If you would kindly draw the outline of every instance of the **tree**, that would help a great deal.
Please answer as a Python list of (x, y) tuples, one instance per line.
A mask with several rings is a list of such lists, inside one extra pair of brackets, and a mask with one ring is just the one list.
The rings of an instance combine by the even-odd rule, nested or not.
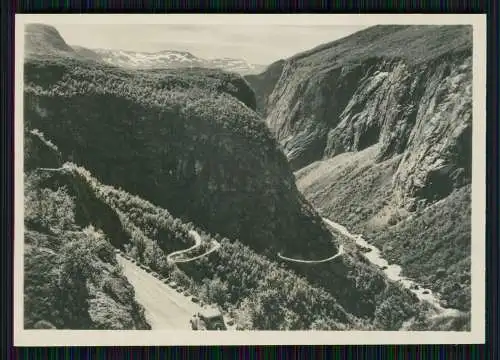
[(209, 302), (214, 302), (223, 306), (225, 305), (229, 297), (228, 292), (228, 286), (227, 282), (223, 281), (217, 276), (212, 280), (206, 280), (203, 286), (201, 291), (205, 299)]
[(56, 306), (58, 289), (58, 274), (56, 266), (57, 258), (55, 254), (34, 248), (27, 248), (24, 259), (24, 323), (26, 328), (33, 328), (37, 322), (44, 320), (48, 321), (60, 328), (65, 326), (60, 314), (61, 308)]
[(35, 224), (38, 228), (47, 229), (55, 233), (59, 233), (66, 229), (71, 228), (74, 223), (75, 213), (74, 215), (75, 206), (74, 199), (69, 195), (65, 186), (59, 188), (55, 191), (48, 188), (38, 189), (34, 183), (32, 186), (28, 185), (25, 194), (25, 221), (30, 224)]
[(251, 297), (249, 297), (243, 300), (238, 313), (243, 312), (251, 319), (252, 327), (259, 330), (284, 330), (293, 329), (298, 318), (298, 316), (290, 310), (283, 306), (284, 301), (282, 299), (279, 289), (268, 289), (259, 291)]
[(61, 250), (61, 259), (59, 277), (58, 301), (61, 312), (61, 316), (66, 328), (73, 329), (88, 329), (92, 327), (92, 322), (88, 312), (89, 306), (88, 302), (89, 294), (87, 283), (95, 273), (94, 264), (92, 257), (92, 246), (91, 239), (84, 233), (74, 235)]

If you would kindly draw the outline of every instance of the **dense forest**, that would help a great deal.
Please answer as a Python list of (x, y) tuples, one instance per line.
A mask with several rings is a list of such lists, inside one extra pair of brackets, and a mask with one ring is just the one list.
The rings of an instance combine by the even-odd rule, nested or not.
[(66, 187), (52, 188), (47, 184), (47, 175), (34, 171), (25, 176), (25, 225), (24, 280), (25, 295), (24, 310), (24, 328), (93, 329), (149, 329), (142, 307), (135, 301), (134, 290), (124, 277), (116, 260), (114, 250), (104, 233), (90, 224), (84, 227), (79, 226), (75, 221), (75, 200)]
[[(272, 287), (278, 295), (269, 297), (267, 301), (273, 300), (276, 305), (261, 315), (270, 319), (265, 328), (270, 329), (286, 328), (284, 321), (290, 317), (297, 319), (292, 328), (310, 327), (316, 322), (334, 326), (359, 326), (370, 327), (369, 323), (389, 329), (398, 329), (404, 321), (419, 312), (418, 302), (407, 290), (387, 282), (375, 268), (363, 262), (362, 257), (355, 254), (337, 263), (310, 268), (298, 266), (291, 267), (282, 263), (278, 263), (256, 253), (236, 240), (232, 241), (217, 234), (212, 235), (196, 227), (191, 223), (183, 223), (180, 219), (172, 217), (169, 212), (127, 192), (103, 185), (86, 170), (71, 164), (65, 164), (64, 169), (70, 169), (74, 174), (84, 179), (99, 199), (107, 204), (117, 212), (123, 227), (131, 239), (125, 244), (118, 244), (140, 263), (145, 264), (164, 276), (171, 276), (197, 294), (208, 303), (215, 303), (234, 314), (242, 327), (261, 329), (262, 324), (250, 319), (257, 310), (248, 308), (252, 304), (257, 307), (260, 293), (264, 296), (271, 289), (268, 283), (270, 276), (277, 285)], [(209, 245), (212, 239), (221, 244), (221, 249), (207, 256), (192, 262), (173, 266), (165, 261), (165, 255), (182, 247), (188, 247), (189, 239), (187, 232), (193, 228), (200, 232), (205, 243)], [(289, 312), (286, 318), (272, 312), (276, 307), (285, 309)], [(310, 303), (323, 304), (324, 308), (318, 312), (308, 309)], [(396, 314), (392, 313), (394, 304), (398, 304)]]
[(283, 154), (265, 124), (255, 112), (255, 99), (253, 92), (245, 81), (236, 75), (208, 69), (172, 70), (126, 70), (81, 62), (74, 59), (31, 59), (25, 63), (25, 119), (28, 127), (38, 129), (48, 136), (68, 159), (84, 167), (101, 178), (103, 182), (125, 189), (170, 210), (175, 216), (231, 238), (238, 238), (247, 245), (259, 251), (303, 252), (305, 256), (309, 254), (320, 254), (331, 249), (331, 236), (315, 211), (297, 190), (293, 175)]
[[(428, 208), (422, 209), (403, 221), (383, 232), (372, 234), (373, 243), (383, 248), (389, 260), (397, 260), (404, 267), (407, 274), (425, 284), (429, 284), (441, 294), (444, 301), (444, 305), (468, 311), (471, 307), (470, 276), (471, 261), (470, 256), (463, 256), (471, 252), (470, 232), (471, 202), (471, 193), (470, 184), (462, 188), (456, 190), (448, 197)], [(394, 245), (399, 243), (403, 244), (404, 248)], [(427, 241), (422, 241), (423, 237)]]

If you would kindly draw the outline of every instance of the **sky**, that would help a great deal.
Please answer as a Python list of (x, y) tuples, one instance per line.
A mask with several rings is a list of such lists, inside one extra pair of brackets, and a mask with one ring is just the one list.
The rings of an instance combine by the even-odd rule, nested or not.
[(291, 56), (299, 52), (310, 49), (318, 45), (344, 37), (362, 29), (367, 26), (336, 25), (300, 25), (296, 26), (286, 25), (221, 25), (205, 24), (201, 25), (191, 24), (130, 24), (53, 24), (69, 45), (77, 45), (89, 48), (101, 48), (153, 52), (164, 50), (190, 51), (193, 55), (203, 58), (220, 58), (225, 57), (242, 58), (253, 64), (267, 65), (277, 60)]

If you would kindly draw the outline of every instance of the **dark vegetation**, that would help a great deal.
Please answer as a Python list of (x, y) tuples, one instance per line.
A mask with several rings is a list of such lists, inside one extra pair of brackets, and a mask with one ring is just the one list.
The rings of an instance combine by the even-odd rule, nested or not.
[(253, 110), (255, 103), (253, 93), (242, 78), (236, 75), (208, 69), (131, 71), (84, 63), (69, 58), (50, 61), (31, 59), (25, 65), (25, 117), (28, 128), (38, 128), (57, 144), (62, 154), (97, 175), (104, 182), (127, 190), (166, 208), (185, 222), (191, 221), (214, 233), (219, 233), (230, 238), (237, 238), (258, 251), (301, 251), (318, 254), (331, 249), (330, 236), (313, 209), (296, 189), (293, 176), (281, 151), (265, 125)]
[(277, 330), (326, 329), (331, 330), (370, 329), (368, 321), (361, 321), (341, 307), (333, 295), (319, 287), (315, 287), (303, 277), (253, 251), (239, 242), (222, 238), (220, 250), (193, 262), (178, 265), (198, 286), (197, 291), (205, 301), (219, 304), (233, 315), (242, 329)]
[(47, 187), (47, 176), (34, 171), (27, 174), (25, 180), (25, 227), (24, 276), (24, 328), (91, 329), (148, 329), (149, 327), (144, 317), (142, 308), (135, 302), (133, 289), (123, 276), (116, 260), (113, 248), (106, 238), (105, 234), (92, 226), (80, 227), (75, 220), (75, 201), (66, 187), (51, 188)]
[[(103, 185), (83, 168), (68, 164), (66, 168), (85, 181), (100, 200), (107, 203), (117, 212), (127, 234), (127, 243), (121, 244), (131, 256), (164, 276), (172, 278), (208, 303), (215, 303), (238, 318), (241, 327), (252, 329), (300, 329), (321, 326), (326, 329), (365, 328), (375, 325), (387, 329), (398, 329), (406, 319), (420, 312), (416, 299), (407, 291), (386, 281), (382, 275), (358, 256), (348, 256), (340, 262), (313, 267), (288, 265), (271, 261), (268, 257), (258, 254), (238, 241), (232, 241), (217, 234), (212, 235), (193, 225), (172, 217), (169, 212), (127, 192)], [(190, 252), (189, 256), (194, 257), (210, 249), (216, 241), (222, 246), (216, 251), (207, 256), (189, 263), (169, 264), (164, 260), (167, 254), (180, 248), (191, 246), (193, 240), (189, 238), (188, 231), (194, 229), (200, 233), (205, 246), (202, 252)], [(398, 304), (394, 314), (387, 304)]]
[(471, 241), (471, 190), (470, 185), (453, 191), (450, 196), (439, 202), (414, 214), (409, 218), (382, 232), (375, 233), (373, 237), (373, 243), (381, 248), (388, 259), (395, 261), (401, 264), (406, 274), (429, 286), (432, 290), (441, 294), (447, 306), (469, 311), (471, 304), (471, 275)]
[[(235, 317), (240, 327), (248, 329), (368, 329), (372, 328), (398, 329), (405, 320), (419, 312), (415, 300), (406, 291), (386, 282), (382, 276), (359, 257), (349, 256), (337, 263), (328, 264), (310, 269), (298, 266), (292, 268), (285, 263), (273, 262), (268, 258), (255, 252), (238, 241), (232, 241), (217, 234), (211, 235), (194, 225), (173, 217), (169, 212), (125, 191), (102, 184), (83, 168), (67, 163), (56, 171), (39, 171), (56, 186), (72, 189), (77, 204), (75, 217), (94, 224), (99, 220), (102, 227), (114, 231), (106, 238), (116, 247), (123, 249), (140, 263), (146, 265), (163, 276), (174, 280), (208, 303), (216, 303)], [(207, 256), (189, 263), (175, 265), (166, 263), (166, 255), (170, 252), (191, 246), (193, 241), (187, 233), (193, 228), (201, 234), (206, 251), (215, 240), (222, 245), (219, 249)], [(93, 209), (92, 213), (87, 211), (91, 219), (79, 214), (84, 209)], [(42, 133), (37, 136), (28, 135), (27, 140), (44, 138)], [(98, 208), (96, 203), (111, 209), (111, 213)], [(394, 312), (387, 304), (395, 304)], [(35, 218), (46, 218), (46, 214)], [(60, 205), (54, 209), (63, 209)]]
[[(296, 328), (345, 329), (354, 328), (369, 329), (369, 323), (347, 313), (328, 292), (312, 285), (294, 273), (266, 259), (238, 241), (232, 242), (218, 235), (212, 236), (192, 224), (173, 217), (169, 212), (125, 191), (101, 184), (85, 169), (69, 163), (48, 162), (57, 155), (57, 148), (39, 130), (26, 133), (27, 146), (38, 144), (37, 153), (46, 155), (38, 160), (45, 164), (51, 164), (55, 169), (45, 169), (34, 168), (30, 172), (38, 181), (27, 180), (27, 226), (41, 230), (49, 226), (61, 228), (69, 226), (78, 229), (76, 218), (81, 222), (98, 223), (111, 232), (108, 236), (91, 229), (86, 233), (95, 234), (100, 240), (100, 245), (93, 249), (91, 244), (80, 237), (78, 244), (73, 243), (70, 247), (78, 258), (79, 270), (98, 280), (102, 275), (94, 269), (97, 261), (75, 246), (81, 244), (86, 251), (98, 253), (106, 261), (116, 265), (112, 247), (124, 249), (130, 256), (163, 276), (174, 280), (208, 303), (217, 303), (235, 316), (241, 328), (252, 329), (283, 329)], [(58, 315), (54, 304), (61, 296), (52, 286), (46, 287), (51, 271), (43, 271), (41, 280), (37, 271), (49, 265), (45, 259), (27, 252), (27, 278), (36, 277), (27, 287), (28, 300), (27, 317), (46, 322), (37, 325), (71, 326), (56, 322)], [(193, 243), (187, 232), (192, 229), (198, 230), (207, 245), (212, 239), (222, 244), (219, 250), (206, 257), (191, 263), (175, 265), (166, 263), (166, 254), (176, 250), (189, 247)], [(82, 317), (90, 312), (88, 303), (103, 307), (109, 299), (99, 292), (94, 299), (87, 289), (95, 287), (80, 285), (78, 307), (80, 314), (73, 307), (68, 310), (82, 328), (92, 328), (91, 320), (82, 321)], [(29, 195), (41, 188), (43, 194), (56, 194), (51, 198), (72, 200), (45, 202), (42, 206)], [(30, 249), (45, 254), (44, 243), (50, 244), (51, 248), (58, 249), (60, 240), (56, 237), (43, 242), (37, 241)], [(120, 288), (101, 280), (103, 291), (111, 292)], [(35, 300), (39, 292), (50, 298), (48, 303), (40, 303)], [(58, 252), (43, 255), (53, 261), (59, 258)], [(107, 319), (106, 308), (98, 308), (102, 317)], [(53, 316), (44, 316), (43, 311), (54, 312)], [(58, 190), (44, 188), (49, 184)], [(115, 329), (117, 324), (104, 324)], [(29, 235), (26, 242), (34, 243)], [(121, 319), (122, 326), (126, 326), (125, 319)], [(68, 279), (72, 280), (72, 274), (67, 274)]]
[(453, 329), (455, 331), (470, 331), (470, 312), (466, 312), (457, 316), (444, 316), (436, 318), (421, 317), (417, 317), (411, 320), (407, 324), (404, 329), (406, 331), (449, 331), (449, 329)]
[[(234, 315), (240, 327), (246, 329), (302, 329), (312, 327), (327, 329), (369, 328), (369, 322), (361, 320), (346, 312), (328, 292), (314, 286), (291, 271), (270, 261), (239, 242), (231, 242), (217, 234), (212, 236), (191, 224), (172, 217), (167, 211), (122, 190), (118, 190), (101, 184), (84, 169), (70, 164), (66, 164), (57, 172), (68, 178), (68, 183), (79, 180), (88, 186), (90, 192), (95, 192), (97, 200), (107, 203), (117, 213), (126, 235), (121, 238), (122, 243), (116, 245), (124, 249), (128, 255), (157, 272), (163, 277), (167, 277), (180, 284), (205, 302), (217, 304)], [(221, 248), (207, 257), (189, 263), (176, 265), (167, 263), (165, 255), (179, 248), (187, 248), (193, 244), (188, 234), (189, 229), (195, 229), (201, 234), (205, 244), (209, 245), (214, 240), (221, 244)], [(83, 193), (81, 186), (75, 201), (84, 201), (89, 196), (80, 197)], [(102, 217), (102, 213), (93, 215)], [(205, 246), (206, 251), (211, 246)]]

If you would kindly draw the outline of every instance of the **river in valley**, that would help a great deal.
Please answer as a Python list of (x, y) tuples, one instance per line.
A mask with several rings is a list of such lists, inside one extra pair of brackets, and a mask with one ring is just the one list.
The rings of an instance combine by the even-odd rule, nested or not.
[(358, 245), (368, 250), (362, 254), (373, 264), (379, 267), (390, 280), (399, 282), (413, 293), (422, 301), (430, 303), (439, 315), (445, 315), (452, 316), (460, 314), (459, 310), (448, 308), (444, 308), (441, 304), (440, 299), (429, 289), (423, 287), (415, 281), (401, 275), (402, 271), (401, 266), (394, 264), (390, 264), (382, 256), (382, 252), (376, 247), (370, 244), (359, 234), (353, 234), (344, 226), (324, 217), (323, 221), (338, 232), (354, 241)]

